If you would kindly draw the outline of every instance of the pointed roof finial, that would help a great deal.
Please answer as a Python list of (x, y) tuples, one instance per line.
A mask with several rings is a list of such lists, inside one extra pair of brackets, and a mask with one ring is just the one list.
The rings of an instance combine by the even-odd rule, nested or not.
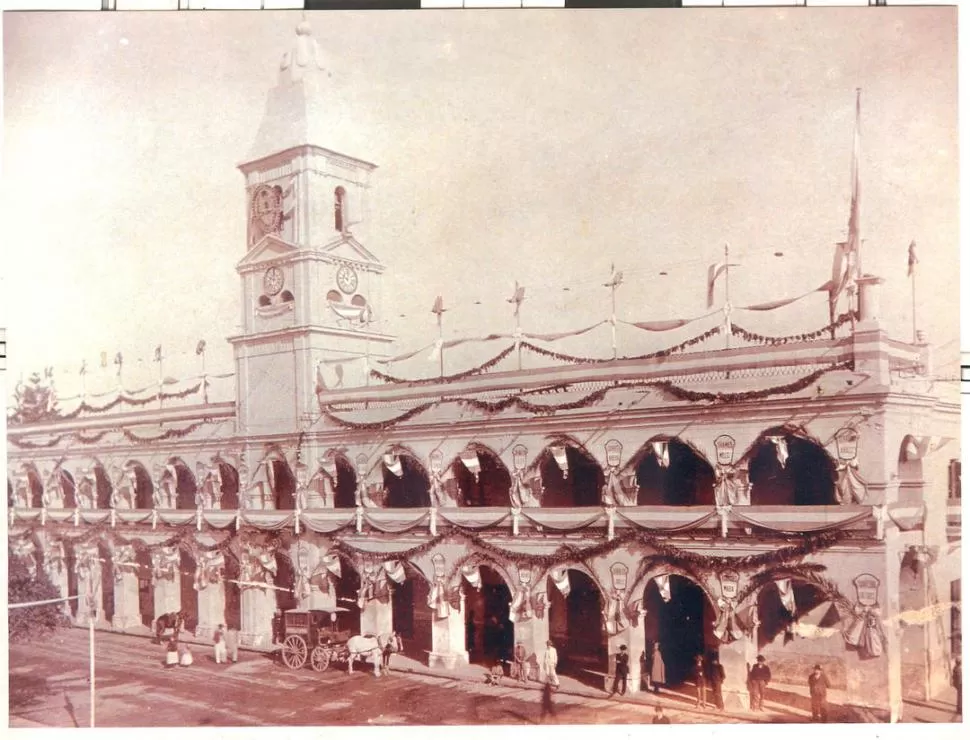
[(280, 70), (281, 82), (301, 80), (309, 70), (324, 70), (323, 56), (316, 42), (312, 37), (312, 30), (304, 11), (303, 18), (296, 28), (296, 40), (293, 49), (285, 53), (281, 61)]

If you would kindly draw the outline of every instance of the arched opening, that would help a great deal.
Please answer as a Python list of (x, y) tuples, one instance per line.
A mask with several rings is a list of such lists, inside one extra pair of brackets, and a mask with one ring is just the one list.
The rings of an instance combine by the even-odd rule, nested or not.
[[(751, 484), (751, 505), (804, 506), (830, 505), (835, 503), (835, 467), (830, 457), (819, 444), (811, 440), (788, 433), (783, 429), (768, 430), (755, 445), (749, 462), (749, 477)], [(778, 437), (785, 441), (782, 445), (774, 444), (768, 437)], [(787, 452), (787, 458), (782, 461)]]
[(221, 483), (221, 495), (220, 508), (226, 510), (235, 510), (239, 508), (239, 478), (238, 473), (234, 467), (221, 461), (218, 465), (220, 473)]
[(296, 497), (297, 481), (288, 463), (282, 460), (274, 460), (269, 463), (271, 467), (273, 489), (276, 509), (281, 510), (296, 510)]
[(897, 474), (899, 481), (899, 502), (905, 504), (918, 504), (922, 502), (923, 496), (923, 479), (922, 458), (917, 441), (912, 436), (907, 435), (900, 446), (897, 469)]
[(340, 556), (341, 570), (341, 577), (335, 581), (334, 585), (337, 607), (347, 611), (339, 611), (336, 626), (339, 631), (348, 631), (353, 635), (361, 634), (360, 617), (360, 610), (357, 600), (361, 585), (359, 573), (348, 559)]
[(106, 473), (104, 467), (100, 464), (94, 465), (95, 491), (95, 508), (102, 510), (106, 510), (111, 508), (112, 485)]
[(196, 568), (196, 560), (182, 548), (180, 554), (180, 597), (181, 609), (186, 615), (186, 629), (194, 634), (198, 625), (199, 618), (198, 592), (194, 587), (194, 580)]
[(392, 594), (392, 622), (394, 631), (402, 638), (403, 653), (426, 664), (432, 645), (432, 627), (433, 613), (428, 604), (430, 586), (422, 574), (409, 564), (404, 564), (407, 576), (402, 584), (391, 584)]
[(783, 596), (780, 589), (783, 582), (775, 582), (760, 589), (757, 599), (758, 621), (758, 648), (763, 649), (773, 644), (783, 646), (795, 639), (796, 635), (794, 628), (795, 623), (809, 624), (820, 627), (831, 627), (839, 624), (839, 615), (831, 601), (820, 588), (812, 584), (798, 581), (789, 581), (790, 596)]
[(195, 509), (197, 488), (195, 478), (187, 466), (180, 459), (174, 458), (168, 462), (175, 468), (176, 509)]
[(43, 508), (43, 484), (36, 470), (32, 468), (28, 468), (27, 473), (27, 478), (30, 491), (30, 508)]
[(292, 292), (288, 290), (283, 290), (280, 297), (281, 298), (281, 302), (286, 303), (292, 302), (295, 300)]
[(115, 582), (112, 555), (105, 543), (99, 541), (98, 548), (100, 562), (102, 610), (105, 621), (109, 624), (113, 623), (114, 611), (114, 588)]
[(549, 634), (557, 649), (559, 656), (559, 673), (571, 676), (586, 684), (602, 687), (607, 670), (608, 654), (606, 636), (602, 621), (603, 601), (601, 591), (591, 577), (580, 570), (568, 569), (569, 592), (565, 597), (549, 578), (547, 589), (547, 596), (549, 607)]
[(514, 627), (509, 618), (512, 599), (511, 590), (500, 574), (493, 568), (483, 564), (479, 569), (482, 587), (477, 589), (464, 582), (462, 586), (465, 596), (465, 612), (466, 646), (471, 662), (490, 666), (499, 661), (511, 661), (514, 641)]
[(425, 469), (417, 459), (409, 454), (394, 455), (394, 461), (390, 463), (386, 459), (383, 468), (383, 478), (384, 486), (387, 491), (387, 501), (386, 505), (390, 508), (409, 508), (430, 507), (430, 479)]
[(346, 191), (342, 186), (338, 186), (334, 192), (334, 227), (336, 231), (343, 233), (345, 230), (345, 213)]
[(714, 471), (710, 464), (688, 445), (676, 439), (659, 440), (665, 448), (654, 449), (652, 442), (645, 445), (635, 459), (636, 478), (639, 488), (637, 504), (641, 506), (714, 506)]
[(224, 586), (225, 592), (224, 621), (226, 627), (230, 629), (241, 630), (241, 589), (238, 583), (241, 576), (239, 559), (231, 552), (226, 554), (224, 570), (225, 576)]
[(511, 476), (506, 466), (497, 455), (484, 446), (474, 445), (463, 452), (454, 461), (451, 467), (461, 493), (461, 502), (464, 506), (487, 507), (508, 507), (510, 503)]
[(134, 503), (135, 509), (151, 510), (154, 506), (153, 496), (154, 490), (154, 486), (151, 477), (145, 467), (140, 463), (136, 461), (129, 461), (125, 466), (133, 471), (135, 479)]
[(295, 584), (295, 569), (290, 557), (280, 552), (275, 552), (275, 558), (277, 570), (274, 580), (277, 609), (284, 612), (298, 607), (298, 601), (293, 591)]
[(135, 560), (137, 564), (138, 590), (139, 611), (141, 616), (142, 624), (150, 629), (155, 619), (154, 588), (152, 580), (152, 567), (150, 551), (142, 541), (133, 542), (135, 549)]
[[(557, 507), (600, 506), (604, 478), (602, 470), (596, 461), (585, 451), (569, 445), (548, 448), (542, 453), (540, 467), (543, 490), (541, 506), (546, 508)], [(563, 470), (563, 459), (566, 463), (566, 471)]]
[(58, 483), (62, 492), (64, 504), (64, 508), (72, 509), (77, 507), (76, 490), (76, 484), (74, 478), (68, 471), (62, 468), (58, 470)]
[(653, 579), (645, 586), (643, 603), (647, 613), (644, 618), (644, 632), (647, 660), (647, 669), (655, 675), (663, 673), (665, 686), (673, 690), (684, 689), (684, 683), (693, 682), (693, 668), (696, 657), (701, 654), (709, 659), (718, 654), (718, 642), (713, 633), (716, 614), (712, 604), (703, 589), (689, 578), (674, 574), (669, 574), (669, 589), (662, 592), (657, 579)]
[(269, 296), (265, 295), (260, 295), (258, 299), (258, 305), (261, 307), (266, 307), (271, 305), (271, 300)]
[(334, 504), (335, 508), (351, 509), (356, 507), (357, 474), (354, 467), (344, 455), (336, 455), (334, 459), (336, 474), (333, 482)]

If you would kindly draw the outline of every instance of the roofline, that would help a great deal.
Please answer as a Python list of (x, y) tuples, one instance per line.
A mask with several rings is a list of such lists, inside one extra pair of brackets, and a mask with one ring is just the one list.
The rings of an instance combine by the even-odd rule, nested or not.
[(377, 169), (379, 165), (317, 145), (307, 143), (291, 147), (264, 155), (256, 159), (248, 160), (236, 165), (237, 169), (246, 174), (253, 170), (258, 169), (258, 165), (273, 158), (283, 158), (287, 155), (303, 150), (313, 150), (337, 159), (361, 165), (370, 171)]

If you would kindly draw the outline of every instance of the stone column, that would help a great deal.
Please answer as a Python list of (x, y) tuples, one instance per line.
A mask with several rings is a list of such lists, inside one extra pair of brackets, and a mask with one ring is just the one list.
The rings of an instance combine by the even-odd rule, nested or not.
[(100, 555), (97, 544), (83, 544), (75, 547), (75, 570), (78, 596), (75, 623), (80, 626), (87, 626), (90, 618), (94, 615), (96, 623), (102, 623), (104, 619), (104, 612), (103, 608)]
[[(887, 699), (890, 713), (890, 722), (899, 722), (903, 718), (902, 663), (900, 629), (895, 623), (885, 627), (888, 693)], [(885, 541), (886, 563), (886, 614), (898, 616), (900, 607), (899, 584), (899, 562), (898, 553), (902, 551), (899, 531), (894, 527), (888, 527), (886, 533)], [(883, 703), (876, 695), (871, 700), (876, 707)]]
[(725, 680), (722, 686), (722, 694), (726, 710), (750, 709), (750, 694), (747, 683), (748, 670), (755, 664), (757, 655), (757, 638), (756, 631), (751, 635), (743, 637), (739, 640), (719, 646), (719, 661), (724, 668), (725, 674)]
[(521, 642), (525, 648), (527, 656), (527, 663), (530, 667), (530, 676), (532, 680), (538, 681), (542, 678), (536, 671), (541, 669), (542, 656), (546, 648), (546, 644), (550, 638), (549, 623), (549, 612), (547, 608), (541, 617), (535, 615), (530, 619), (514, 623), (514, 638), (516, 643)]
[(181, 608), (181, 585), (178, 578), (165, 577), (158, 577), (154, 579), (154, 613), (156, 619), (162, 615), (179, 611)]
[(451, 670), (469, 663), (469, 658), (466, 646), (464, 595), (462, 594), (459, 601), (459, 608), (448, 606), (438, 612), (432, 611), (432, 648), (429, 658), (429, 667), (441, 667)]
[(198, 626), (196, 630), (196, 636), (203, 639), (209, 639), (219, 624), (225, 623), (225, 592), (224, 583), (221, 579), (218, 583), (207, 583), (198, 593)]
[(138, 567), (134, 548), (129, 545), (123, 545), (116, 548), (112, 554), (115, 581), (114, 586), (114, 612), (112, 622), (112, 627), (117, 630), (126, 630), (130, 628), (140, 626), (142, 622), (140, 612)]
[(621, 646), (626, 645), (629, 661), (629, 673), (627, 683), (627, 693), (639, 693), (641, 689), (641, 665), (640, 656), (645, 650), (645, 639), (643, 625), (636, 626), (629, 626), (624, 630), (607, 638), (608, 652), (608, 674), (605, 678), (604, 690), (608, 691), (612, 689), (615, 673), (616, 656), (619, 652)]
[(240, 640), (243, 645), (257, 647), (270, 647), (272, 643), (272, 626), (276, 603), (275, 593), (273, 589), (250, 586), (243, 588), (241, 592), (241, 621)]
[[(43, 549), (43, 567), (51, 582), (57, 588), (61, 598), (67, 598), (70, 594), (67, 568), (63, 543), (58, 540), (45, 537)], [(71, 616), (71, 602), (65, 601), (60, 608), (64, 614)]]
[(390, 634), (393, 630), (393, 612), (391, 600), (385, 602), (375, 599), (366, 602), (360, 613), (361, 634), (368, 634), (379, 635)]

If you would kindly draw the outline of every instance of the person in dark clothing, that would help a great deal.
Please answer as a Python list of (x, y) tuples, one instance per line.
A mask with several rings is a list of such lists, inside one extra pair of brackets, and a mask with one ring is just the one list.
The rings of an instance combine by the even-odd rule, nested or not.
[(828, 718), (827, 705), (827, 691), (829, 687), (829, 682), (820, 665), (816, 664), (812, 672), (808, 678), (808, 682), (811, 699), (812, 713), (812, 721), (817, 721), (826, 722)]
[(281, 610), (277, 609), (274, 614), (272, 621), (272, 628), (273, 642), (274, 644), (282, 642), (284, 637), (283, 634), (284, 629), (283, 626), (283, 615)]
[(714, 656), (711, 661), (710, 668), (710, 684), (712, 692), (712, 700), (717, 709), (723, 711), (724, 707), (722, 688), (723, 683), (726, 678), (725, 671), (723, 665), (719, 663), (718, 657)]
[(641, 681), (642, 689), (646, 691), (651, 691), (651, 679), (652, 661), (651, 648), (649, 643), (646, 648), (641, 654), (640, 658), (641, 668)]
[(652, 723), (655, 724), (671, 724), (669, 717), (665, 716), (663, 711), (663, 707), (659, 705), (655, 707), (655, 716)]
[(755, 711), (763, 711), (763, 707), (764, 691), (771, 679), (771, 673), (769, 668), (763, 655), (758, 655), (756, 659), (756, 664), (749, 671), (748, 679), (751, 695), (751, 709)]
[(951, 683), (956, 691), (956, 714), (962, 716), (962, 664), (961, 657), (957, 656), (954, 660), (954, 664), (951, 676)]
[(619, 690), (620, 695), (625, 695), (627, 688), (627, 681), (629, 673), (629, 658), (626, 645), (621, 645), (615, 661), (615, 673), (613, 685), (610, 694), (612, 697)]
[(707, 674), (703, 656), (698, 654), (695, 659), (694, 671), (694, 675), (696, 691), (696, 707), (707, 708)]

